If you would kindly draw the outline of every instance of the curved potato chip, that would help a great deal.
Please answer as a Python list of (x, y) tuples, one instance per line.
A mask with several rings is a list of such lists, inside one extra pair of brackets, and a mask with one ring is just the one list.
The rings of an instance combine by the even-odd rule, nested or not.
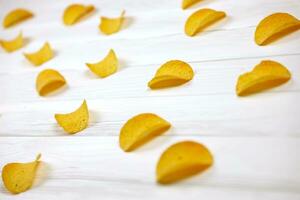
[(203, 171), (209, 167), (213, 164), (213, 157), (209, 150), (203, 145), (196, 142), (190, 141), (184, 141), (175, 144), (171, 146), (163, 152), (157, 164), (156, 171), (157, 181), (162, 184), (167, 184), (175, 182), (184, 178), (189, 177), (193, 175)]
[(93, 64), (86, 63), (86, 64), (92, 72), (99, 76), (103, 78), (108, 76), (116, 72), (118, 67), (118, 60), (116, 56), (114, 51), (111, 49), (104, 59), (101, 61), (97, 63)]
[(19, 193), (24, 192), (29, 189), (32, 185), (35, 177), (37, 168), (40, 161), (39, 160), (41, 156), (41, 154), (40, 154), (36, 157), (35, 161), (27, 163), (10, 163), (5, 165), (2, 170), (2, 178), (4, 185), (7, 189), (9, 191), (14, 194), (18, 194)]
[(117, 32), (121, 29), (122, 24), (124, 20), (125, 11), (122, 11), (121, 16), (117, 18), (113, 18), (101, 17), (101, 21), (99, 27), (99, 28), (103, 34), (110, 35)]
[(5, 17), (3, 21), (3, 27), (7, 28), (12, 26), (23, 21), (32, 17), (33, 17), (33, 13), (25, 9), (16, 9), (8, 13)]
[(50, 44), (47, 42), (46, 42), (41, 49), (34, 53), (24, 53), (24, 55), (30, 63), (31, 62), (33, 65), (38, 66), (39, 66), (51, 59), (53, 58), (53, 50), (51, 48)]
[(156, 89), (168, 87), (177, 86), (185, 83), (193, 79), (194, 74), (193, 70), (190, 66), (190, 65), (182, 61), (178, 60), (171, 60), (162, 65), (157, 71), (154, 78), (149, 82), (148, 81), (148, 86), (152, 89)]
[(39, 94), (39, 95), (44, 96), (56, 90), (66, 84), (66, 80), (65, 79), (58, 71), (51, 69), (46, 69), (42, 71), (41, 71), (37, 77), (36, 82), (36, 88)]
[(287, 13), (275, 13), (273, 14), (268, 16), (261, 21), (258, 25), (255, 32), (255, 42), (259, 45), (265, 45), (270, 43), (282, 37), (299, 29), (300, 29), (300, 20), (299, 20), (293, 16)]
[(291, 77), (291, 75), (287, 68), (286, 68), (281, 64), (277, 62), (269, 60), (265, 60), (267, 61), (263, 61), (254, 67), (254, 69), (250, 72), (248, 72), (239, 76), (238, 81), (236, 87), (236, 92), (238, 96), (244, 96), (274, 87), (282, 84), (288, 81)]
[(122, 128), (120, 132), (119, 138), (119, 142), (120, 146), (124, 151), (128, 152), (133, 150), (154, 138), (155, 137), (162, 134), (163, 133), (168, 130), (171, 126), (171, 124), (157, 115), (150, 113), (144, 113), (135, 116), (127, 121)]
[(190, 36), (194, 36), (205, 28), (214, 23), (218, 21), (226, 16), (226, 13), (222, 11), (218, 11), (211, 9), (201, 9), (191, 14), (193, 15), (189, 16), (185, 24), (185, 31), (186, 35)]
[(74, 134), (83, 130), (88, 126), (89, 116), (89, 114), (88, 107), (86, 101), (85, 99), (82, 104), (78, 109), (73, 112), (66, 114), (55, 114), (55, 118), (57, 122), (66, 132), (70, 134)]
[(19, 49), (23, 46), (23, 37), (21, 31), (18, 36), (14, 39), (9, 41), (1, 40), (0, 39), (0, 44), (3, 48), (4, 50), (8, 52), (12, 52)]
[(202, 0), (182, 0), (182, 9), (185, 9), (201, 1)]
[(94, 10), (94, 6), (92, 5), (84, 6), (86, 5), (78, 4), (73, 4), (69, 6), (65, 9), (63, 16), (63, 20), (65, 25), (72, 25), (74, 24), (83, 17), (85, 16)]

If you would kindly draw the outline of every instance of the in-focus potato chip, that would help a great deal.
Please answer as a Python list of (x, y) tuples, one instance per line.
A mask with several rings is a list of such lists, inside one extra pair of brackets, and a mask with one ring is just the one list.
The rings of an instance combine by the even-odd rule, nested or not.
[(157, 71), (154, 77), (148, 84), (148, 86), (152, 89), (156, 89), (168, 87), (177, 86), (185, 83), (193, 79), (194, 74), (193, 70), (190, 66), (190, 65), (182, 61), (178, 60), (171, 60), (162, 65)]
[(203, 145), (196, 142), (190, 141), (182, 141), (184, 142), (179, 142), (171, 146), (166, 150), (162, 154), (157, 164), (156, 173), (157, 181), (162, 184), (167, 184), (172, 183), (185, 178), (196, 174), (203, 171), (209, 167), (213, 164), (213, 157), (209, 150)]
[(203, 0), (182, 0), (182, 9), (185, 9)]
[(56, 90), (66, 84), (66, 80), (65, 79), (58, 71), (51, 69), (46, 69), (42, 71), (41, 71), (37, 77), (36, 82), (36, 89), (38, 92), (40, 96), (44, 96)]
[(92, 72), (101, 77), (104, 78), (116, 72), (118, 68), (118, 60), (116, 55), (114, 51), (111, 49), (104, 59), (97, 63), (93, 64), (86, 63), (86, 64)]
[(23, 21), (32, 17), (33, 17), (33, 13), (25, 9), (16, 9), (8, 13), (5, 17), (3, 21), (3, 27), (7, 28), (12, 26)]
[(36, 157), (35, 161), (27, 163), (10, 163), (5, 165), (2, 170), (2, 178), (4, 185), (5, 186), (7, 190), (14, 194), (16, 194), (24, 192), (29, 189), (32, 185), (34, 181), (38, 165), (40, 162), (39, 160), (41, 156), (41, 154), (40, 154)]
[(222, 11), (218, 11), (211, 9), (201, 9), (191, 14), (193, 15), (189, 16), (185, 24), (185, 31), (186, 35), (190, 36), (194, 36), (205, 28), (214, 23), (220, 20), (226, 16), (226, 13)]
[(80, 4), (73, 4), (69, 6), (65, 9), (63, 16), (63, 21), (65, 25), (72, 25), (79, 21), (80, 19), (90, 13), (94, 10), (94, 6), (92, 5), (87, 5), (87, 6)]
[(31, 62), (33, 65), (38, 66), (39, 66), (51, 59), (53, 58), (53, 54), (54, 54), (52, 49), (51, 48), (50, 44), (47, 42), (46, 42), (41, 49), (34, 53), (24, 53), (24, 55), (30, 63)]
[(277, 62), (269, 60), (265, 60), (267, 61), (263, 61), (254, 67), (254, 69), (250, 72), (248, 72), (239, 76), (238, 81), (236, 87), (236, 92), (238, 96), (244, 96), (265, 90), (271, 88), (275, 87), (284, 83), (288, 81), (291, 77), (291, 75), (288, 69), (281, 64)]
[(121, 29), (122, 24), (124, 20), (125, 11), (122, 11), (121, 16), (117, 18), (113, 18), (101, 17), (101, 21), (99, 27), (100, 31), (105, 34), (108, 35), (110, 35), (117, 32)]
[(1, 40), (0, 39), (0, 44), (3, 48), (4, 50), (8, 52), (12, 52), (19, 49), (23, 46), (23, 37), (21, 31), (18, 36), (14, 39), (9, 41)]
[(127, 121), (122, 128), (120, 132), (119, 138), (119, 142), (120, 146), (124, 151), (128, 152), (133, 150), (154, 138), (155, 137), (160, 135), (166, 131), (171, 127), (171, 124), (165, 120), (155, 114), (149, 113), (145, 113), (135, 116)]
[(268, 16), (261, 21), (258, 25), (255, 32), (255, 42), (259, 45), (265, 45), (270, 43), (282, 37), (299, 29), (300, 29), (300, 20), (299, 20), (293, 16), (287, 13), (275, 13), (273, 14)]
[(78, 109), (73, 112), (66, 114), (55, 114), (55, 118), (57, 122), (66, 132), (70, 134), (74, 134), (83, 130), (88, 126), (89, 116), (89, 114), (88, 107), (86, 101), (85, 99), (82, 104)]

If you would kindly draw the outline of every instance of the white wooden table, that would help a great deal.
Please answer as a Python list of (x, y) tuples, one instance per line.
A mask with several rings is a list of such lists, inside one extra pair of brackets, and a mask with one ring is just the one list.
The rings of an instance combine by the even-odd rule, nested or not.
[[(96, 13), (72, 27), (67, 27), (62, 24), (61, 16), (65, 7), (75, 1), (69, 0), (60, 1), (42, 0), (0, 0), (0, 15), (1, 21), (6, 13), (17, 7), (25, 7), (36, 13), (34, 18), (13, 28), (5, 30), (1, 27), (0, 38), (12, 39), (21, 29), (29, 41), (25, 48), (11, 54), (0, 51), (0, 168), (9, 162), (30, 162), (38, 153), (42, 153), (43, 163), (38, 171), (37, 179), (31, 190), (18, 195), (8, 194), (1, 181), (0, 188), (0, 200), (71, 199), (81, 200), (96, 199), (206, 199), (255, 200), (278, 199), (289, 200), (300, 199), (300, 35), (299, 31), (265, 47), (260, 47), (255, 44), (253, 38), (255, 27), (262, 18), (274, 12), (289, 12), (300, 19), (300, 0), (206, 0), (183, 12), (180, 7), (180, 0), (89, 0), (81, 2), (94, 4), (97, 8)], [(206, 145), (214, 155), (215, 163), (210, 170), (174, 185), (162, 186), (155, 182), (155, 166), (160, 155), (170, 144), (187, 139), (198, 141)], [(118, 146), (119, 130), (127, 119), (142, 112), (154, 112), (171, 122), (173, 126), (170, 131), (132, 153), (124, 153)], [(271, 59), (280, 62), (289, 68), (293, 77), (288, 83), (266, 92), (239, 99), (235, 94), (235, 85), (238, 75), (251, 69), (263, 59)], [(159, 66), (170, 59), (181, 59), (188, 62), (196, 70), (195, 78), (189, 83), (180, 87), (155, 91), (148, 90), (147, 84)], [(183, 28), (186, 18), (194, 11), (203, 7), (207, 7), (225, 11), (229, 17), (195, 37), (191, 38), (184, 35)], [(90, 127), (78, 134), (69, 136), (56, 124), (54, 113), (70, 112), (79, 106), (83, 99), (87, 100), (91, 113)], [(45, 98), (39, 96), (35, 90), (35, 78), (40, 71), (47, 68), (58, 69), (68, 81), (68, 88)], [(110, 48), (114, 49), (121, 61), (120, 71), (105, 79), (96, 78), (85, 65), (86, 62), (96, 62), (103, 58)], [(117, 34), (108, 37), (101, 34), (98, 29), (99, 16), (118, 16), (124, 8), (127, 12), (127, 18), (123, 30)], [(49, 41), (57, 53), (54, 59), (37, 68), (28, 63), (23, 56), (22, 52), (32, 52), (38, 49), (45, 41)]]

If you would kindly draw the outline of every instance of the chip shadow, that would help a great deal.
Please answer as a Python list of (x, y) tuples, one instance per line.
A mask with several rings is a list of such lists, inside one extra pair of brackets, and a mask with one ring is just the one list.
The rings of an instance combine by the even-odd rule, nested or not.
[[(33, 189), (37, 188), (43, 185), (50, 176), (52, 171), (52, 168), (50, 164), (46, 162), (42, 161), (38, 161), (40, 162), (37, 169), (35, 181), (34, 182), (32, 188)], [(43, 158), (44, 157), (40, 158), (43, 159)]]

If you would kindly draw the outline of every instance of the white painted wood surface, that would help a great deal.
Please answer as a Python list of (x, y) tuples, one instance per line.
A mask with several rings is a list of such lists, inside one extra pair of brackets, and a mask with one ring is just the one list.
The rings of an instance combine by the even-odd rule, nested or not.
[[(93, 4), (98, 8), (96, 13), (72, 27), (62, 26), (61, 17), (64, 7), (75, 1), (69, 0), (60, 1), (40, 0), (0, 0), (0, 20), (9, 11), (17, 7), (27, 8), (35, 12), (35, 18), (8, 30), (0, 29), (0, 38), (12, 39), (21, 29), (28, 40), (26, 47), (10, 55), (0, 49), (0, 168), (9, 162), (32, 160), (37, 153), (42, 153), (43, 163), (39, 169), (36, 183), (31, 190), (19, 195), (10, 195), (0, 183), (0, 200), (20, 199), (24, 200), (45, 199), (239, 199), (300, 199), (300, 125), (299, 121), (300, 107), (300, 35), (299, 31), (265, 47), (254, 45), (253, 34), (257, 23), (264, 17), (274, 12), (288, 12), (300, 18), (300, 0), (254, 0), (248, 1), (222, 0), (206, 0), (185, 11), (180, 10), (180, 0), (88, 0), (83, 2)], [(155, 183), (155, 165), (162, 151), (174, 142), (189, 139), (205, 143), (215, 156), (215, 163), (212, 168), (202, 174), (173, 185), (162, 186)], [(171, 122), (174, 127), (165, 134), (132, 153), (123, 153), (118, 146), (118, 136), (120, 128), (127, 119), (141, 112), (154, 112)], [(289, 68), (293, 76), (292, 80), (283, 86), (245, 98), (238, 98), (235, 94), (235, 83), (239, 74), (249, 70), (263, 59), (272, 59), (280, 62)], [(160, 65), (170, 59), (181, 59), (190, 63), (196, 72), (195, 78), (188, 84), (175, 88), (153, 91), (147, 89), (147, 83)], [(226, 11), (229, 17), (193, 38), (186, 37), (183, 32), (184, 23), (189, 14), (203, 6)], [(83, 99), (87, 100), (91, 113), (90, 126), (81, 133), (71, 136), (66, 135), (56, 123), (53, 117), (54, 113), (68, 112), (79, 106)], [(59, 70), (67, 79), (68, 87), (46, 98), (39, 97), (35, 90), (35, 79), (38, 73), (45, 68), (53, 68)], [(100, 60), (110, 48), (114, 49), (121, 61), (120, 71), (107, 79), (99, 79), (89, 72), (84, 63)], [(125, 8), (128, 17), (122, 31), (109, 37), (102, 35), (97, 28), (100, 15), (117, 16)], [(30, 65), (21, 53), (35, 51), (44, 41), (49, 41), (57, 53), (54, 59), (37, 68)]]

